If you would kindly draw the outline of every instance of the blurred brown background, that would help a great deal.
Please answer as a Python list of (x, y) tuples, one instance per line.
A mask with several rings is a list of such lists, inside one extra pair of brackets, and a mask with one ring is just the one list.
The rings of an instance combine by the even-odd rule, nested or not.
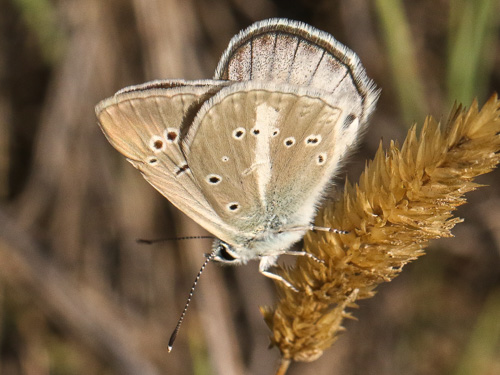
[[(258, 274), (256, 262), (237, 268), (207, 267), (173, 352), (167, 356), (166, 343), (177, 320), (194, 277), (211, 245), (209, 240), (178, 241), (147, 246), (135, 244), (135, 239), (204, 234), (200, 228), (172, 207), (107, 142), (96, 124), (94, 104), (125, 86), (155, 79), (181, 78), (190, 79), (210, 78), (225, 47), (234, 33), (258, 20), (273, 17), (286, 17), (306, 22), (330, 33), (358, 53), (368, 73), (383, 90), (369, 133), (339, 180), (348, 175), (354, 181), (382, 139), (386, 146), (391, 139), (403, 140), (408, 125), (422, 121), (427, 113), (444, 119), (456, 99), (469, 106), (475, 96), (482, 105), (489, 95), (500, 90), (499, 1), (435, 0), (410, 1), (390, 0), (274, 0), (74, 0), (0, 0), (0, 375), (30, 374), (274, 374), (279, 354), (276, 349), (267, 350), (269, 332), (259, 314), (258, 305), (271, 305), (276, 297), (272, 283)], [(293, 365), (288, 374), (500, 374), (500, 175), (498, 170), (478, 180), (489, 186), (467, 196), (471, 202), (457, 212), (466, 221), (454, 230), (456, 237), (435, 242), (425, 257), (408, 266), (394, 282), (380, 287), (377, 297), (361, 302), (356, 321), (346, 321), (347, 332), (315, 363)]]

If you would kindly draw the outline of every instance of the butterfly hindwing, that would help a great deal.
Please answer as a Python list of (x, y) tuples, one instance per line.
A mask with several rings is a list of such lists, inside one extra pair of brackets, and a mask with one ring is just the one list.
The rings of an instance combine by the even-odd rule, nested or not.
[[(315, 211), (315, 204), (339, 164), (335, 149), (335, 140), (339, 135), (341, 110), (327, 103), (314, 91), (281, 85), (245, 82), (236, 84), (222, 90), (202, 107), (188, 134), (185, 145), (188, 163), (205, 197), (219, 217), (240, 232), (243, 237), (265, 227), (277, 216), (282, 223), (289, 221), (292, 226), (309, 224)], [(310, 210), (299, 218), (296, 214), (305, 204), (309, 204)]]

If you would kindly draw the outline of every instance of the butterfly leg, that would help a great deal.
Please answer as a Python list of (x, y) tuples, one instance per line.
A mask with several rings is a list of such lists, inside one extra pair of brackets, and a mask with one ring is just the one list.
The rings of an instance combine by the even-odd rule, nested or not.
[(281, 276), (271, 272), (269, 270), (270, 267), (276, 264), (276, 263), (278, 256), (265, 256), (261, 258), (259, 266), (259, 272), (263, 275), (272, 279), (280, 281), (286, 285), (289, 288), (298, 293), (300, 291), (288, 281)]
[(350, 233), (348, 231), (340, 230), (335, 228), (323, 227), (312, 225), (311, 225), (309, 229), (309, 230), (314, 231), (321, 231), (333, 233), (342, 234), (346, 234)]
[(306, 256), (311, 259), (317, 262), (318, 263), (325, 264), (324, 260), (318, 258), (314, 255), (305, 251), (298, 251), (289, 250), (288, 252), (287, 250), (284, 254), (296, 256)]
[[(341, 234), (348, 234), (349, 232), (347, 231), (334, 228), (317, 226), (313, 225), (310, 225), (306, 226), (299, 226), (295, 227), (287, 228), (286, 227), (286, 231), (305, 231), (303, 232), (312, 231), (318, 231), (334, 233)], [(281, 230), (277, 233), (281, 233), (285, 231), (285, 230)]]
[[(283, 277), (269, 271), (270, 267), (275, 265), (278, 258), (278, 256), (265, 256), (261, 258), (259, 266), (259, 272), (263, 275), (272, 279), (280, 281), (286, 285), (289, 288), (296, 292), (299, 292), (299, 290)], [(294, 251), (290, 250), (283, 253), (282, 254), (297, 256), (306, 256), (315, 261), (319, 263), (324, 264), (325, 262), (314, 255), (310, 253), (303, 251)]]

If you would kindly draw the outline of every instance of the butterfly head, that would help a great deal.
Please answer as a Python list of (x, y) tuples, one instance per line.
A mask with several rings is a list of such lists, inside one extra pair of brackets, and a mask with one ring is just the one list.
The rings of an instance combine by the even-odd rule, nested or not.
[(244, 263), (244, 261), (238, 253), (237, 249), (231, 245), (219, 239), (215, 239), (212, 246), (212, 250), (213, 254), (215, 254), (213, 259), (218, 262), (229, 264), (233, 264), (234, 265)]

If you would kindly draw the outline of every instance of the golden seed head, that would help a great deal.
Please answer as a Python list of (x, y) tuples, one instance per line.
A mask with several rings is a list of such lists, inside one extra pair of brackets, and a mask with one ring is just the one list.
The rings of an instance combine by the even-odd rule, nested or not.
[(326, 262), (322, 264), (300, 256), (294, 269), (280, 270), (284, 276), (302, 292), (297, 293), (277, 283), (281, 298), (275, 308), (262, 308), (261, 312), (272, 331), (271, 342), (280, 349), (283, 358), (298, 361), (313, 361), (320, 357), (325, 349), (333, 344), (342, 328), (342, 319), (351, 317), (345, 308), (355, 306), (355, 300), (373, 297), (376, 285), (390, 281), (400, 273), (404, 265), (422, 255), (430, 239), (451, 236), (451, 229), (462, 220), (451, 215), (455, 209), (466, 202), (464, 194), (479, 187), (471, 179), (494, 169), (500, 160), (500, 102), (494, 94), (479, 112), (477, 101), (467, 111), (456, 106), (444, 127), (431, 117), (427, 118), (418, 136), (415, 127), (411, 128), (402, 147), (391, 142), (389, 149), (384, 151), (381, 145), (373, 160), (369, 162), (357, 185), (346, 183), (342, 199), (323, 208), (317, 216), (316, 225), (347, 230), (348, 234), (309, 232), (304, 239), (304, 249)]

